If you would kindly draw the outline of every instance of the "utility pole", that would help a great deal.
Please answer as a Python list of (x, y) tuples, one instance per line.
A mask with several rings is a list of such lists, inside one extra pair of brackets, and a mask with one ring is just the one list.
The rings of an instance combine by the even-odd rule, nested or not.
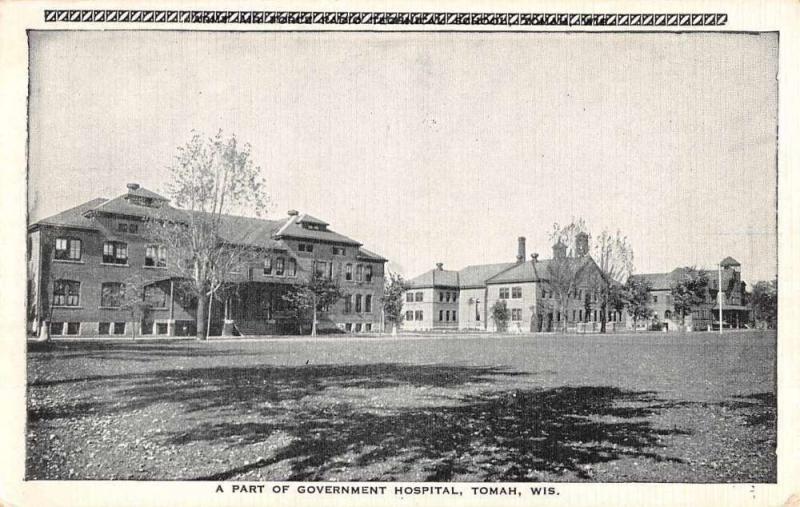
[(723, 305), (722, 282), (722, 269), (721, 262), (718, 266), (718, 294), (719, 316), (719, 334), (722, 335), (723, 329)]

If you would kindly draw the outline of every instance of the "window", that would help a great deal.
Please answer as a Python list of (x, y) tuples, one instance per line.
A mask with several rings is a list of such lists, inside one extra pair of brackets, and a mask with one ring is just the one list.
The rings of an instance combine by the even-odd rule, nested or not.
[(500, 288), (499, 291), (499, 298), (502, 299), (508, 299), (509, 297), (509, 289), (507, 288)]
[(156, 323), (156, 334), (159, 335), (164, 335), (168, 334), (168, 324), (166, 323)]
[(450, 312), (448, 309), (445, 313), (445, 319), (446, 321), (450, 321)]
[(352, 310), (352, 295), (346, 295), (344, 299), (344, 313), (350, 313)]
[(364, 304), (366, 313), (371, 313), (372, 311), (372, 295), (369, 295), (369, 294), (365, 296), (365, 300)]
[(573, 322), (576, 321), (576, 310), (573, 309), (572, 312), (572, 320)]
[(512, 309), (511, 312), (511, 320), (514, 321), (520, 321), (522, 320), (521, 315), (521, 309)]
[(55, 242), (55, 259), (60, 260), (70, 260), (77, 261), (81, 260), (82, 250), (82, 243), (80, 239), (66, 238), (57, 238)]
[(359, 264), (356, 267), (356, 281), (360, 281), (359, 282), (363, 280), (363, 265)]
[(298, 246), (299, 251), (303, 252), (312, 253), (313, 251), (313, 244), (308, 244), (300, 243)]
[(352, 281), (353, 279), (353, 268), (352, 264), (348, 263), (345, 266), (345, 280), (348, 281)]
[(370, 282), (372, 281), (373, 273), (372, 266), (368, 264), (365, 268), (365, 280), (366, 282)]
[(362, 311), (362, 296), (358, 293), (355, 297), (355, 309), (356, 313), (361, 313)]
[(98, 334), (103, 335), (108, 335), (110, 332), (110, 323), (108, 322), (100, 322), (99, 325), (98, 330)]
[(518, 299), (522, 297), (522, 288), (520, 287), (514, 287), (513, 286), (511, 295), (513, 299)]
[(295, 258), (291, 257), (288, 260), (288, 271), (287, 275), (290, 276), (296, 276), (297, 272), (297, 261)]
[(68, 322), (66, 328), (67, 326), (66, 333), (68, 335), (78, 335), (80, 331), (80, 323), (78, 322)]
[(68, 280), (57, 280), (54, 282), (53, 297), (53, 306), (79, 306), (80, 300), (80, 282)]
[[(444, 301), (445, 293), (443, 292), (439, 292), (439, 300), (440, 302)], [(449, 301), (449, 296), (448, 299)]]
[(122, 223), (122, 222), (118, 224), (118, 231), (121, 232), (128, 232), (128, 224), (126, 223)]
[(277, 257), (275, 264), (275, 274), (278, 276), (282, 276), (284, 275), (285, 261), (284, 257)]
[(101, 302), (99, 306), (109, 308), (117, 308), (121, 306), (124, 295), (124, 284), (117, 282), (107, 282), (101, 284)]
[(419, 321), (423, 320), (423, 312), (420, 310), (416, 310), (415, 313), (414, 318), (415, 316), (415, 320)]
[(596, 322), (598, 320), (597, 317), (597, 310), (594, 310), (593, 313), (593, 318), (592, 320)]
[(457, 313), (454, 309), (452, 312), (452, 320), (455, 321), (457, 320)]
[(104, 244), (103, 257), (103, 263), (108, 264), (113, 264), (126, 265), (128, 260), (127, 244), (122, 242), (107, 242)]
[(658, 302), (658, 296), (653, 296), (653, 302), (656, 303)]
[(356, 323), (355, 326), (355, 332), (361, 332), (362, 324), (360, 323)]
[(583, 310), (579, 310), (578, 313), (578, 317), (579, 321), (583, 322)]
[(113, 325), (113, 334), (116, 335), (123, 335), (125, 334), (125, 330), (126, 324), (125, 322), (114, 322)]
[(415, 295), (415, 301), (418, 302), (422, 302), (423, 300), (423, 292), (416, 292)]
[(347, 332), (351, 332), (352, 330), (352, 323), (345, 323), (345, 331)]
[(413, 312), (413, 311), (408, 310), (410, 311), (406, 311), (405, 320), (409, 321), (413, 320), (414, 315)]
[(129, 224), (129, 232), (132, 233), (137, 233), (138, 231), (138, 224)]
[(444, 310), (443, 312), (443, 310), (439, 310), (439, 321), (443, 321)]
[(414, 300), (414, 293), (412, 292), (407, 292), (406, 295), (406, 301), (409, 302), (413, 302)]
[(333, 262), (317, 261), (315, 263), (315, 268), (316, 276), (323, 278), (332, 278), (332, 272)]
[(456, 292), (454, 292), (453, 295), (452, 300), (453, 298), (453, 302), (457, 302), (458, 297), (458, 293)]
[(146, 247), (145, 258), (145, 266), (156, 267), (167, 267), (166, 252), (166, 247), (162, 245), (149, 245)]
[(273, 262), (271, 257), (267, 255), (264, 259), (264, 275), (270, 275), (272, 274), (273, 266)]
[(153, 284), (144, 287), (144, 292), (143, 297), (145, 302), (149, 303), (154, 308), (167, 308), (167, 295), (163, 288), (157, 285)]
[(366, 332), (371, 332), (372, 328), (372, 324), (370, 323), (365, 323), (364, 328)]
[(56, 335), (61, 335), (63, 332), (64, 323), (62, 322), (52, 322), (50, 325), (50, 334), (55, 336)]
[(338, 247), (334, 246), (333, 248), (332, 246), (332, 251), (333, 255), (339, 255), (343, 256), (346, 255), (346, 249), (342, 247)]

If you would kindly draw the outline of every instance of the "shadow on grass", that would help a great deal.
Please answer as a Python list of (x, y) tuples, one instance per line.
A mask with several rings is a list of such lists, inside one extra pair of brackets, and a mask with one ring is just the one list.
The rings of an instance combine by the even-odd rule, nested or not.
[(623, 391), (613, 387), (562, 387), (557, 389), (494, 392), (467, 398), (459, 406), (403, 409), (385, 415), (357, 412), (349, 405), (332, 410), (302, 409), (291, 415), (289, 423), (228, 423), (204, 425), (174, 439), (175, 443), (203, 440), (217, 441), (236, 438), (238, 445), (246, 446), (266, 440), (273, 432), (289, 432), (295, 439), (270, 458), (198, 478), (202, 480), (228, 480), (285, 461), (291, 466), (290, 475), (274, 479), (314, 481), (324, 480), (338, 469), (352, 467), (357, 470), (368, 470), (371, 465), (390, 463), (393, 469), (377, 476), (365, 475), (354, 480), (388, 480), (425, 462), (424, 481), (451, 481), (464, 474), (486, 481), (512, 481), (537, 480), (542, 472), (564, 473), (571, 472), (583, 479), (591, 479), (591, 465), (625, 457), (682, 462), (658, 453), (661, 438), (686, 432), (654, 428), (645, 418), (652, 413), (646, 408), (614, 407), (619, 402), (647, 402), (653, 400), (652, 393)]

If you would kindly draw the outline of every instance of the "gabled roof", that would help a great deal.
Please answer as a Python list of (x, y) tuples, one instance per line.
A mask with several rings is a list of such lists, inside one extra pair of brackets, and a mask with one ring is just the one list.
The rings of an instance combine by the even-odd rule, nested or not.
[(527, 282), (541, 281), (541, 274), (545, 272), (548, 260), (539, 260), (535, 263), (531, 261), (516, 263), (510, 268), (501, 272), (487, 280), (485, 284)]
[(136, 187), (138, 188), (128, 190), (128, 195), (133, 195), (139, 197), (146, 198), (163, 201), (168, 201), (169, 199), (159, 194), (142, 187)]
[(514, 261), (507, 263), (486, 264), (478, 265), (471, 265), (464, 268), (458, 272), (459, 276), (459, 286), (462, 288), (473, 288), (484, 287), (487, 280), (504, 271), (517, 265)]
[(107, 198), (96, 198), (89, 201), (69, 209), (57, 214), (38, 221), (31, 225), (30, 228), (34, 228), (43, 225), (58, 227), (65, 227), (92, 230), (98, 230), (97, 226), (94, 221), (84, 216), (86, 212), (106, 202)]
[[(280, 239), (286, 237), (298, 239), (303, 239), (323, 241), (355, 246), (362, 246), (359, 242), (330, 230), (316, 230), (306, 229), (299, 225), (299, 216), (289, 216), (282, 226), (275, 232), (275, 238)], [(304, 214), (303, 216), (309, 216)]]

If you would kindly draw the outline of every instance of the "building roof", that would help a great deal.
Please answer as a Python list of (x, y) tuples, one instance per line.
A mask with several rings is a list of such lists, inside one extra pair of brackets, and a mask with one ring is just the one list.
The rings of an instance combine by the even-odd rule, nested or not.
[(669, 273), (661, 273), (639, 274), (630, 275), (632, 279), (647, 282), (651, 290), (669, 290), (674, 280), (673, 275), (674, 271)]
[[(288, 217), (281, 227), (275, 233), (275, 237), (278, 239), (285, 237), (289, 237), (297, 239), (302, 239), (324, 241), (354, 246), (361, 246), (361, 243), (343, 235), (337, 233), (330, 230), (321, 230), (305, 229), (300, 225), (302, 216), (293, 215)], [(323, 222), (318, 222), (322, 225), (328, 225)], [(310, 216), (304, 214), (303, 217)]]
[(486, 281), (504, 271), (517, 265), (516, 261), (506, 263), (487, 264), (477, 265), (471, 265), (466, 267), (459, 271), (459, 286), (462, 288), (472, 288), (483, 287), (486, 285)]
[(458, 272), (444, 269), (434, 268), (410, 280), (408, 280), (406, 284), (408, 288), (448, 287), (453, 288), (459, 287), (459, 281)]
[(62, 227), (77, 228), (91, 230), (97, 230), (98, 228), (94, 221), (84, 216), (86, 212), (97, 207), (108, 200), (105, 198), (97, 198), (41, 220), (31, 225), (32, 229), (41, 225), (57, 227)]
[(723, 267), (734, 267), (741, 266), (741, 264), (733, 258), (729, 256), (727, 257), (721, 261), (720, 265)]
[(536, 263), (529, 261), (516, 263), (509, 269), (505, 270), (490, 278), (485, 282), (488, 284), (526, 282), (541, 281), (541, 275), (546, 271), (549, 260), (537, 260)]
[[(328, 229), (316, 230), (303, 228), (300, 223), (311, 223), (326, 227), (327, 223), (308, 214), (294, 213), (285, 219), (275, 220), (222, 214), (219, 232), (222, 241), (234, 244), (245, 244), (267, 249), (288, 249), (282, 238), (321, 241), (357, 247), (359, 259), (380, 262), (387, 262), (385, 258), (361, 247), (361, 243)], [(128, 192), (112, 199), (97, 198), (31, 224), (31, 229), (44, 225), (48, 226), (77, 228), (104, 232), (108, 235), (116, 237), (122, 234), (102, 226), (100, 222), (92, 219), (94, 214), (101, 213), (147, 218), (161, 218), (178, 222), (187, 222), (194, 216), (203, 216), (202, 212), (192, 212), (169, 205), (167, 199), (156, 193), (141, 187), (129, 188)], [(151, 207), (135, 204), (128, 198), (132, 195), (159, 201), (158, 206)]]

